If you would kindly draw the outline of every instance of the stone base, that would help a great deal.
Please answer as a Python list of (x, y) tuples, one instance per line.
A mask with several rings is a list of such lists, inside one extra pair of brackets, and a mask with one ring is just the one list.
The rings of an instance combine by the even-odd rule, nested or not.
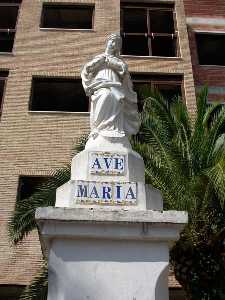
[(36, 219), (41, 237), (42, 246), (49, 261), (49, 283), (48, 300), (129, 300), (168, 300), (168, 280), (169, 246), (179, 238), (179, 233), (187, 222), (187, 214), (183, 212), (168, 211), (164, 212), (142, 211), (107, 211), (87, 209), (39, 208), (36, 213)]
[[(71, 180), (57, 189), (56, 194), (56, 207), (85, 207), (85, 206), (94, 208), (100, 206), (109, 207), (121, 207), (124, 209), (146, 209), (148, 205), (146, 203), (146, 195), (149, 197), (147, 189), (145, 185), (144, 168), (144, 162), (140, 155), (131, 149), (125, 149), (115, 153), (115, 152), (94, 151), (86, 150), (79, 153), (72, 159), (71, 170)], [(162, 205), (156, 206), (162, 209)], [(153, 205), (150, 209), (154, 209)]]

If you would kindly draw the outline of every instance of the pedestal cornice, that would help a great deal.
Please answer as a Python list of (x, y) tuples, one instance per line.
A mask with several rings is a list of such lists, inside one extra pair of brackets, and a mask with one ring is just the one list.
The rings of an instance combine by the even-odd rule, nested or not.
[(47, 255), (48, 249), (51, 242), (54, 238), (73, 239), (88, 239), (121, 240), (142, 240), (160, 242), (166, 242), (172, 245), (172, 243), (179, 239), (179, 234), (187, 222), (188, 218), (187, 213), (182, 211), (141, 211), (116, 210), (77, 208), (63, 208), (48, 207), (36, 209), (36, 219), (42, 239), (42, 246), (43, 252)]

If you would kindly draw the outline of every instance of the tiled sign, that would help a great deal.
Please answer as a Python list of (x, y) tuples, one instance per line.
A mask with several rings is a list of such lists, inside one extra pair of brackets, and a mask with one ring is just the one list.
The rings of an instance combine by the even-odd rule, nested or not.
[(137, 188), (136, 183), (127, 182), (125, 183), (117, 183), (113, 182), (109, 183), (103, 182), (105, 183), (98, 182), (88, 181), (77, 181), (75, 188), (75, 199), (76, 203), (91, 204), (103, 204), (114, 205), (112, 204), (121, 205), (136, 205), (137, 199)]
[(115, 154), (111, 153), (95, 152), (91, 152), (89, 155), (89, 168), (90, 174), (109, 175), (124, 175), (125, 171), (125, 155)]

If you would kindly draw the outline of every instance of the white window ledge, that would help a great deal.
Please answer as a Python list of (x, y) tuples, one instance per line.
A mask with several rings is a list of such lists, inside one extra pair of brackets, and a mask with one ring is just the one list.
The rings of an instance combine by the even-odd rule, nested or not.
[(173, 57), (157, 56), (146, 56), (130, 55), (122, 55), (120, 56), (126, 58), (141, 59), (158, 59), (163, 60), (161, 59), (168, 60), (173, 60), (177, 61), (175, 60), (179, 61), (183, 60), (182, 57)]
[(32, 114), (67, 114), (80, 115), (89, 116), (90, 112), (77, 112), (61, 111), (37, 111), (29, 110), (28, 112)]
[(76, 28), (78, 29), (68, 28), (46, 28), (40, 27), (40, 30), (43, 31), (61, 31), (76, 32), (95, 32), (95, 30), (93, 29), (80, 29)]

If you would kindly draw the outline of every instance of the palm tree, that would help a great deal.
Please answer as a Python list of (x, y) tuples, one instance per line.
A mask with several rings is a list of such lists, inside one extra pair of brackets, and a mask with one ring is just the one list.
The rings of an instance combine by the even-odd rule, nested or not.
[[(187, 210), (189, 214), (189, 223), (182, 233), (180, 239), (173, 248), (171, 252), (171, 261), (174, 267), (176, 277), (187, 293), (189, 300), (222, 300), (225, 296), (225, 289), (223, 285), (225, 258), (225, 211), (224, 207), (225, 177), (224, 171), (225, 163), (225, 108), (217, 103), (207, 106), (207, 91), (205, 88), (197, 98), (197, 109), (195, 121), (192, 121), (185, 105), (180, 99), (175, 99), (170, 105), (158, 92), (143, 91), (146, 99), (143, 111), (141, 115), (141, 126), (139, 134), (132, 139), (133, 148), (143, 156), (145, 163), (146, 182), (159, 189), (163, 193), (165, 209)], [(56, 188), (70, 179), (69, 167), (56, 172), (51, 180), (44, 184), (28, 199), (22, 201), (16, 205), (15, 210), (9, 224), (9, 231), (11, 239), (14, 243), (18, 243), (32, 230), (36, 228), (34, 214), (37, 207), (54, 205)], [(46, 299), (46, 289), (41, 289), (44, 294), (41, 298), (40, 290), (40, 286), (47, 286), (46, 267), (43, 273), (39, 274), (31, 286), (27, 288), (21, 299)], [(84, 143), (80, 144), (78, 150), (82, 150)]]
[(20, 299), (27, 300), (47, 300), (48, 284), (48, 266), (46, 261), (44, 260), (43, 259), (43, 264), (40, 270), (36, 275), (33, 280), (31, 284), (27, 286), (20, 297)]
[(186, 291), (189, 299), (200, 300), (225, 299), (224, 277), (225, 273), (225, 194), (225, 107), (217, 103), (207, 106), (207, 89), (203, 89), (197, 100), (197, 107), (196, 118), (194, 123), (191, 119), (184, 103), (179, 98), (170, 104), (157, 93), (151, 94), (145, 102), (145, 106), (142, 115), (142, 125), (139, 133), (133, 140), (133, 148), (143, 156), (145, 164), (146, 181), (151, 184), (162, 192), (166, 209), (187, 210), (189, 214), (189, 224), (183, 232), (180, 239), (171, 251), (171, 261), (174, 267), (176, 277)]

